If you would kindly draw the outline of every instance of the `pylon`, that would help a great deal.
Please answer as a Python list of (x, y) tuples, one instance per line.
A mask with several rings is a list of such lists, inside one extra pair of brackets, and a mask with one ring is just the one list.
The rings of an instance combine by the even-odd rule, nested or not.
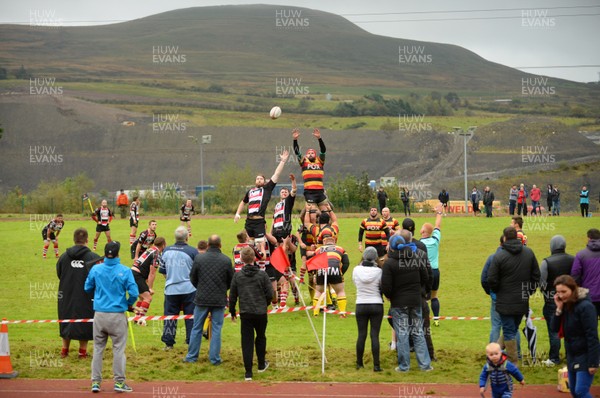
[(10, 356), (10, 352), (8, 336), (8, 329), (7, 324), (3, 322), (7, 320), (4, 318), (1, 320), (3, 321), (0, 327), (0, 379), (8, 379), (17, 377), (18, 372), (14, 371), (11, 363)]

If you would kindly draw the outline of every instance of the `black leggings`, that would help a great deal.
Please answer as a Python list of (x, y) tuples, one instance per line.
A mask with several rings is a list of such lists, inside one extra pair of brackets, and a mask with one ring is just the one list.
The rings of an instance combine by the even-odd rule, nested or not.
[(252, 377), (252, 370), (254, 349), (256, 349), (258, 364), (258, 369), (264, 369), (265, 363), (266, 345), (267, 341), (265, 333), (266, 331), (268, 320), (267, 314), (240, 314), (241, 324), (241, 342), (243, 359), (246, 377)]
[(367, 329), (370, 322), (370, 328), (371, 348), (373, 359), (373, 367), (380, 367), (380, 351), (379, 334), (383, 317), (383, 304), (356, 304), (356, 318), (358, 330), (358, 336), (356, 346), (357, 365), (363, 365), (363, 357), (367, 335)]
[(588, 217), (589, 205), (590, 204), (585, 203), (581, 203), (580, 205), (581, 213), (582, 217)]

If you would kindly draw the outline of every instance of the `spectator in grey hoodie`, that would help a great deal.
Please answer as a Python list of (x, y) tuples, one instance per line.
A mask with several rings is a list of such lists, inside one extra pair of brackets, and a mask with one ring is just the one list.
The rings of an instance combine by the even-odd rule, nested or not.
[(356, 345), (356, 369), (364, 368), (363, 357), (367, 335), (367, 329), (370, 322), (371, 349), (373, 358), (373, 368), (375, 372), (381, 372), (379, 357), (380, 351), (379, 334), (383, 317), (383, 302), (381, 290), (381, 283), (382, 271), (377, 265), (378, 256), (376, 248), (370, 246), (366, 248), (363, 254), (363, 261), (354, 268), (352, 278), (356, 286), (356, 319), (358, 330), (358, 337)]

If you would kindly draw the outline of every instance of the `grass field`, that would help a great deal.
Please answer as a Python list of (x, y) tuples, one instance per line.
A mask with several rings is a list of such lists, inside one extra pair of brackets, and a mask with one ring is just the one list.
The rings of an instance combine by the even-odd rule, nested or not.
[[(325, 375), (321, 375), (320, 352), (304, 312), (273, 315), (269, 317), (267, 356), (272, 368), (255, 379), (264, 381), (302, 380), (306, 381), (425, 382), (476, 383), (484, 358), (484, 349), (490, 330), (489, 321), (444, 321), (432, 330), (438, 361), (433, 364), (435, 371), (426, 374), (418, 371), (414, 359), (411, 373), (400, 375), (393, 370), (396, 365), (395, 353), (387, 349), (391, 330), (384, 322), (380, 340), (382, 346), (381, 365), (384, 371), (377, 374), (371, 371), (370, 345), (367, 341), (365, 370), (355, 371), (355, 358), (356, 324), (354, 318), (341, 319), (328, 315), (326, 350), (329, 360)], [(3, 217), (0, 223), (0, 254), (4, 268), (0, 284), (0, 316), (9, 319), (57, 319), (56, 300), (58, 288), (54, 259), (42, 260), (42, 242), (40, 232), (50, 216), (38, 214), (19, 219)], [(489, 301), (479, 284), (481, 269), (488, 255), (495, 251), (501, 231), (509, 222), (509, 217), (483, 218), (449, 216), (443, 219), (440, 266), (441, 272), (440, 302), (442, 316), (489, 316)], [(238, 324), (227, 319), (223, 330), (222, 365), (214, 368), (207, 360), (207, 345), (203, 342), (199, 364), (185, 364), (180, 362), (186, 351), (183, 322), (180, 322), (175, 350), (164, 353), (160, 339), (163, 323), (151, 321), (147, 327), (135, 327), (136, 353), (128, 346), (127, 377), (134, 380), (207, 380), (220, 381), (241, 380), (243, 373)], [(61, 360), (59, 355), (61, 345), (57, 324), (21, 324), (9, 326), (12, 365), (24, 378), (90, 378), (90, 362), (74, 358), (73, 346), (70, 358)], [(566, 217), (554, 218), (527, 218), (524, 230), (539, 262), (549, 255), (549, 239), (556, 234), (562, 234), (568, 241), (567, 252), (574, 253), (586, 246), (585, 232), (596, 224), (595, 218)], [(197, 215), (193, 221), (193, 244), (213, 233), (221, 234), (225, 253), (229, 254), (241, 225), (232, 223), (232, 217), (203, 219)], [(352, 268), (361, 259), (356, 245), (359, 217), (340, 218), (340, 244), (349, 252)], [(556, 369), (549, 369), (524, 361), (522, 368), (528, 383), (548, 384), (556, 382)], [(74, 216), (66, 219), (66, 225), (59, 239), (61, 252), (72, 244), (72, 233), (76, 227), (84, 226), (91, 230), (95, 224)], [(169, 244), (173, 244), (173, 232), (180, 222), (174, 217), (158, 219), (158, 234), (166, 237)], [(162, 315), (164, 278), (158, 277), (152, 306), (148, 315)], [(538, 355), (545, 360), (548, 345), (545, 321), (535, 321), (538, 328)], [(128, 220), (117, 219), (112, 224), (113, 237), (124, 243), (128, 241)], [(346, 287), (350, 312), (354, 309), (355, 291), (350, 269), (346, 275)], [(534, 316), (541, 317), (543, 300), (539, 294), (531, 299)], [(112, 378), (110, 360), (105, 358), (104, 378)], [(424, 222), (434, 220), (431, 216), (416, 217), (418, 228)], [(314, 318), (316, 327), (321, 335), (323, 317)], [(106, 239), (102, 236), (98, 247), (103, 247)], [(122, 256), (125, 264), (130, 265), (128, 257)], [(303, 296), (308, 300), (308, 293), (304, 289)], [(106, 356), (113, 356), (109, 349)]]

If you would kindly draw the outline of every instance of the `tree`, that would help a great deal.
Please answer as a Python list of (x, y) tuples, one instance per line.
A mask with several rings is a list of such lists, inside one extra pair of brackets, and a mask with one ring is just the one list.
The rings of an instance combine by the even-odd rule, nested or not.
[(0, 67), (0, 80), (6, 80), (8, 75), (7, 69)]
[(23, 79), (23, 80), (32, 78), (32, 75), (25, 69), (23, 65), (21, 65), (21, 66), (15, 73), (15, 77), (18, 79)]

